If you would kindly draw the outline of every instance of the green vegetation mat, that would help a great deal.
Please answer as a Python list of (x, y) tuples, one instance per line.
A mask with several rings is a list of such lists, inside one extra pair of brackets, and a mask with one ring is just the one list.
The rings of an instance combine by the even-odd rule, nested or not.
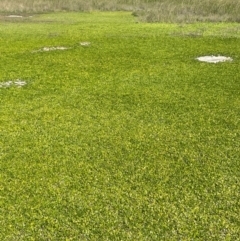
[[(240, 240), (240, 191), (239, 185), (240, 121), (240, 29), (238, 24), (223, 23), (181, 24), (155, 24), (137, 23), (135, 18), (128, 12), (100, 13), (64, 13), (37, 15), (14, 18), (2, 16), (0, 26), (0, 240), (92, 240), (140, 240), (195, 240)], [(232, 62), (212, 64), (196, 61), (197, 57), (206, 55), (223, 55), (233, 58)]]

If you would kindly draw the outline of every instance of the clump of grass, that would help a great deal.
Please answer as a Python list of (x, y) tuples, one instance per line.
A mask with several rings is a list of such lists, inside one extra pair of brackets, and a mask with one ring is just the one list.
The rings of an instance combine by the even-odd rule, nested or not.
[(222, 22), (224, 21), (239, 22), (240, 18), (239, 14), (240, 10), (240, 2), (237, 0), (203, 0), (201, 1), (195, 0), (120, 0), (106, 1), (108, 0), (91, 0), (87, 1), (81, 0), (74, 0), (70, 1), (62, 0), (18, 0), (20, 1), (12, 0), (2, 0), (0, 3), (0, 9), (4, 12), (38, 12), (61, 11), (92, 11), (96, 10), (105, 11), (114, 11), (119, 10), (132, 11), (134, 15), (139, 17), (139, 20), (146, 22), (190, 22), (201, 21)]

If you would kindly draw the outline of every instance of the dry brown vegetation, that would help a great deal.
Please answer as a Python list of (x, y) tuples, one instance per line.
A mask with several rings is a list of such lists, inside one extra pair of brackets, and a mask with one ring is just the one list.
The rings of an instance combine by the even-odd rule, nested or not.
[(149, 22), (161, 22), (165, 21), (170, 22), (184, 22), (207, 21), (212, 21), (216, 22), (218, 21), (222, 22), (223, 21), (236, 22), (240, 22), (240, 14), (239, 16), (240, 8), (240, 1), (236, 0), (200, 0), (202, 1), (194, 0), (184, 0), (180, 1), (174, 0), (167, 1), (160, 1), (148, 4), (151, 7), (135, 12), (143, 20)]
[(206, 21), (223, 21), (240, 22), (240, 0), (160, 0), (87, 0), (89, 1), (81, 0), (73, 0), (69, 1), (65, 0), (1, 0), (0, 5), (1, 12), (21, 13), (26, 12), (40, 12), (63, 11), (93, 11), (97, 10), (104, 11), (114, 11), (119, 10), (130, 11), (142, 21), (149, 22), (183, 22)]

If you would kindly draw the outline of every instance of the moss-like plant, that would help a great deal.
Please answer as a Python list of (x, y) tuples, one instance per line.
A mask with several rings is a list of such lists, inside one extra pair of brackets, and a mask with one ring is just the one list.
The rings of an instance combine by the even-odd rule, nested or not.
[[(239, 117), (240, 105), (239, 72), (240, 42), (239, 26), (235, 24), (139, 24), (129, 12), (99, 13), (63, 13), (39, 15), (15, 21), (2, 21), (0, 25), (0, 82), (21, 80), (27, 83), (20, 87), (13, 85), (0, 90), (0, 240), (132, 240), (238, 240), (240, 232), (239, 227), (239, 155), (240, 151), (239, 140), (240, 128)], [(231, 57), (234, 61), (214, 64), (199, 62), (196, 57), (217, 54)], [(91, 43), (86, 46), (81, 43)]]

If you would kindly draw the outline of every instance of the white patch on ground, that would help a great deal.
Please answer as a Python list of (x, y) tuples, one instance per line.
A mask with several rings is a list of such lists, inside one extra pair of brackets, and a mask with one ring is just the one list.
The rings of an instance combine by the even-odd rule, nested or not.
[(18, 15), (9, 15), (6, 17), (13, 18), (22, 18), (24, 16)]
[(72, 48), (61, 46), (57, 46), (59, 47), (44, 47), (41, 49), (34, 51), (32, 52), (46, 52), (50, 51), (63, 50), (67, 50)]
[(19, 87), (21, 87), (27, 84), (26, 81), (18, 79), (14, 81), (14, 84)]
[(0, 82), (0, 88), (5, 88), (13, 86), (21, 87), (27, 84), (26, 81), (18, 79), (13, 81)]
[(89, 42), (80, 42), (80, 45), (83, 46), (90, 46), (91, 43)]
[(220, 56), (202, 56), (200, 57), (199, 57), (196, 59), (202, 62), (215, 63), (222, 62), (230, 61), (234, 60), (230, 57)]

